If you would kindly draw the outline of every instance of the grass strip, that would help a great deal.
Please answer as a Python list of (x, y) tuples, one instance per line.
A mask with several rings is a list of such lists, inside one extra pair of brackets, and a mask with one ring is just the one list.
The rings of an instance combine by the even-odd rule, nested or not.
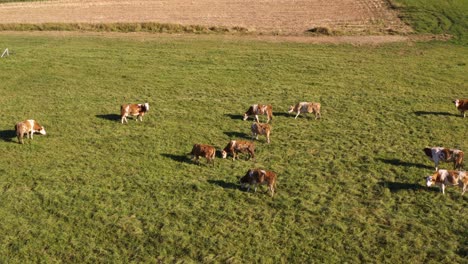
[(37, 24), (21, 23), (16, 23), (0, 24), (0, 31), (82, 31), (105, 32), (141, 32), (164, 33), (225, 33), (232, 32), (239, 33), (244, 33), (248, 32), (248, 29), (241, 27), (204, 26), (200, 25), (185, 25), (165, 23), (147, 22), (140, 23), (136, 22), (134, 23), (41, 23)]

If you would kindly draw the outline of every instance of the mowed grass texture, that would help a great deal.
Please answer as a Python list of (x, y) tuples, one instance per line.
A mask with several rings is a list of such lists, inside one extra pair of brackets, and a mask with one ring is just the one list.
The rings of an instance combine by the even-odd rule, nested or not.
[[(423, 177), (433, 172), (433, 163), (425, 157), (422, 149), (427, 146), (444, 146), (468, 151), (468, 120), (461, 117), (451, 101), (458, 97), (467, 98), (467, 47), (438, 43), (405, 43), (380, 46), (331, 46), (225, 40), (219, 37), (199, 38), (163, 36), (149, 40), (90, 37), (34, 37), (1, 35), (1, 48), (9, 47), (11, 55), (0, 60), (0, 102), (2, 106), (0, 129), (2, 157), (0, 167), (0, 261), (9, 263), (40, 262), (68, 262), (91, 263), (101, 262), (304, 263), (456, 263), (466, 262), (468, 252), (467, 195), (462, 196), (459, 188), (450, 187), (444, 197), (437, 188), (426, 188)], [(195, 143), (211, 144), (221, 149), (232, 139), (249, 138), (251, 121), (241, 121), (241, 115), (253, 103), (273, 104), (272, 141), (268, 146), (263, 136), (256, 143), (256, 161), (221, 159), (217, 156), (214, 167), (202, 160), (200, 165), (193, 164), (187, 155)], [(272, 170), (278, 174), (278, 188), (273, 200), (262, 187), (256, 194), (239, 189), (238, 178), (254, 166)], [(13, 131), (15, 122), (33, 117), (46, 128), (48, 135), (38, 136), (19, 145)], [(150, 103), (150, 110), (143, 121), (121, 125), (118, 119), (120, 103)], [(286, 113), (288, 106), (300, 101), (314, 101), (322, 103), (322, 120), (301, 117), (296, 120)], [(441, 168), (451, 168), (451, 164), (443, 163)]]

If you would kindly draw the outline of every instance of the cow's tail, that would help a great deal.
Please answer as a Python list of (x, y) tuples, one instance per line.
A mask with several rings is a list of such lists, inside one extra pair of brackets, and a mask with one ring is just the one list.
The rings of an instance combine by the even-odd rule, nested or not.
[(461, 170), (463, 165), (464, 153), (463, 151), (460, 151), (454, 158), (455, 167), (458, 167), (459, 170)]

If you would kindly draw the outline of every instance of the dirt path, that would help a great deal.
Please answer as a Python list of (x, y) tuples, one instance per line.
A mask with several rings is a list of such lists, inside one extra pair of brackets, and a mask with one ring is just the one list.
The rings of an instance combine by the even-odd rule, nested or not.
[(312, 44), (341, 44), (364, 45), (378, 45), (387, 43), (420, 41), (441, 40), (448, 40), (449, 36), (439, 35), (412, 35), (408, 36), (394, 35), (366, 36), (283, 36), (261, 35), (215, 34), (211, 35), (197, 34), (180, 34), (150, 33), (139, 32), (135, 33), (96, 32), (40, 31), (31, 32), (15, 31), (0, 32), (0, 36), (17, 35), (64, 37), (72, 37), (76, 36), (83, 37), (96, 37), (126, 39), (133, 39), (139, 41), (163, 40), (180, 39), (200, 39), (224, 41), (263, 41), (276, 43), (281, 42), (307, 43)]
[(106, 23), (113, 22), (152, 22), (210, 26), (243, 27), (250, 31), (279, 34), (300, 34), (315, 27), (326, 27), (333, 30), (353, 35), (373, 34), (391, 31), (402, 32), (407, 32), (411, 30), (399, 20), (396, 13), (389, 8), (385, 0), (248, 0), (113, 0), (57, 0), (53, 1), (28, 2), (0, 4), (0, 23), (33, 23), (56, 22)]

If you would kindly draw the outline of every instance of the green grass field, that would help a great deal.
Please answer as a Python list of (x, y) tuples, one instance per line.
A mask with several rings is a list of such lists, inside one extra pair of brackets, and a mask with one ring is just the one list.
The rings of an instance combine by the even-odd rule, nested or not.
[[(467, 75), (468, 49), (464, 46), (438, 42), (393, 44), (380, 46), (315, 45), (226, 40), (221, 36), (188, 37), (166, 36), (133, 39), (84, 36), (39, 37), (2, 34), (0, 38), (0, 49), (9, 48), (11, 55), (0, 60), (0, 100), (3, 115), (0, 119), (0, 219), (0, 263), (67, 262), (92, 263), (100, 262), (225, 263), (466, 263), (468, 251), (467, 193), (463, 197), (459, 188), (450, 187), (444, 197), (436, 187), (426, 189), (423, 177), (433, 172), (433, 163), (425, 157), (422, 148), (429, 146), (444, 146), (468, 151), (468, 120), (461, 117), (451, 101), (458, 97), (468, 98)], [(212, 144), (221, 150), (231, 138), (249, 138), (251, 121), (241, 121), (241, 115), (252, 103), (272, 103), (274, 112), (272, 143), (267, 145), (263, 136), (257, 141), (256, 162), (215, 159), (215, 167), (193, 164), (187, 155), (194, 143)], [(278, 173), (278, 190), (273, 200), (264, 190), (248, 193), (239, 188), (238, 178), (254, 167), (270, 169)], [(18, 144), (13, 129), (17, 121), (34, 118), (46, 128), (48, 136), (37, 135), (23, 145)], [(142, 123), (130, 120), (128, 125), (119, 124), (119, 104), (150, 102), (150, 111)], [(288, 106), (299, 101), (317, 101), (322, 103), (322, 119), (295, 118), (286, 113)], [(441, 168), (451, 168), (451, 164), (443, 163)]]
[(456, 43), (468, 44), (468, 1), (464, 0), (446, 0), (442, 1), (438, 0), (389, 0), (390, 4), (400, 12), (401, 18), (413, 27), (417, 33), (446, 34), (454, 35)]

